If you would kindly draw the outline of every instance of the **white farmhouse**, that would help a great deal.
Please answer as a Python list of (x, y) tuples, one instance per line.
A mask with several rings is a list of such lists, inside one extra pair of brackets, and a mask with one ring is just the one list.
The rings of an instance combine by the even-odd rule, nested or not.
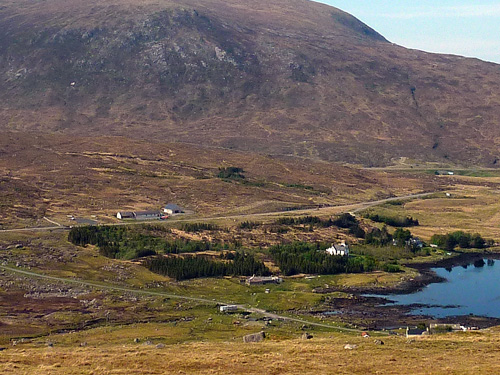
[(336, 244), (332, 244), (332, 246), (331, 247), (326, 249), (326, 252), (331, 255), (338, 256), (348, 256), (349, 254), (349, 246), (343, 241), (340, 245)]

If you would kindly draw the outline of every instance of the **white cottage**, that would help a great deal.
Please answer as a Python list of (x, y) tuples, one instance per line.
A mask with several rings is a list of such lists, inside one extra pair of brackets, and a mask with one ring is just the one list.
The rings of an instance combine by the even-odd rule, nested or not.
[(326, 252), (331, 255), (338, 256), (348, 256), (349, 254), (349, 246), (343, 241), (340, 245), (336, 244), (332, 244), (332, 246), (331, 247), (326, 249)]

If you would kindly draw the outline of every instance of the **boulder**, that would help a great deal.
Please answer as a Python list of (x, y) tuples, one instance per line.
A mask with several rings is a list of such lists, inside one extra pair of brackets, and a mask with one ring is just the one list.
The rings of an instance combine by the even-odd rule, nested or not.
[(265, 332), (261, 331), (261, 332), (253, 334), (250, 334), (243, 337), (243, 342), (247, 343), (256, 342), (260, 342), (264, 340), (265, 336)]
[(358, 346), (355, 344), (346, 344), (344, 347), (344, 349), (349, 350), (353, 350), (357, 348)]

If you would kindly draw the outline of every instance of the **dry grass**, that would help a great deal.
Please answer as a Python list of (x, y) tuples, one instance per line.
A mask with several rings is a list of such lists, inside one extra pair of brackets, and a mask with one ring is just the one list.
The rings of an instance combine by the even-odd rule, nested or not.
[[(415, 177), (386, 176), (382, 173), (362, 171), (329, 163), (308, 161), (298, 158), (280, 158), (176, 144), (162, 144), (132, 141), (121, 138), (74, 138), (63, 136), (33, 136), (28, 134), (2, 133), (0, 140), (0, 171), (3, 177), (0, 181), (1, 202), (0, 223), (4, 227), (43, 226), (53, 225), (42, 219), (45, 215), (63, 224), (73, 225), (66, 215), (88, 217), (95, 214), (101, 222), (112, 222), (117, 211), (159, 208), (167, 202), (175, 202), (199, 215), (255, 213), (321, 205), (344, 204), (439, 188), (443, 184), (433, 176)], [(220, 166), (236, 166), (245, 169), (246, 182), (227, 182), (215, 177)]]
[(445, 197), (444, 193), (430, 199), (419, 199), (404, 203), (404, 205), (380, 205), (369, 210), (383, 215), (403, 217), (410, 216), (419, 220), (420, 226), (409, 228), (413, 234), (428, 240), (432, 235), (437, 233), (441, 234), (461, 230), (472, 233), (479, 233), (486, 238), (500, 239), (500, 207), (498, 178), (484, 177), (479, 178), (459, 177), (453, 179), (455, 184), (449, 191), (452, 197)]
[[(265, 374), (461, 374), (494, 374), (500, 371), (498, 347), (500, 343), (498, 328), (488, 332), (447, 334), (409, 341), (400, 337), (381, 337), (385, 345), (375, 345), (372, 338), (368, 339), (340, 334), (320, 334), (309, 341), (295, 340), (277, 340), (272, 337), (261, 344), (243, 344), (240, 338), (223, 342), (217, 341), (169, 345), (163, 348), (134, 344), (117, 345), (110, 343), (80, 348), (75, 346), (58, 345), (59, 336), (51, 337), (54, 347), (29, 345), (7, 349), (0, 357), (0, 372), (7, 374), (120, 374)], [(343, 349), (346, 343), (359, 345), (357, 349), (351, 351)]]
[[(283, 155), (293, 155), (374, 165), (391, 164), (405, 157), (446, 163), (450, 161), (493, 166), (498, 147), (496, 122), (499, 105), (497, 65), (476, 60), (409, 50), (382, 41), (366, 26), (338, 10), (316, 2), (276, 0), (229, 1), (213, 0), (89, 0), (47, 0), (42, 7), (30, 0), (1, 0), (1, 27), (5, 36), (0, 42), (10, 63), (0, 67), (4, 79), (0, 83), (0, 121), (3, 129), (87, 135), (114, 135), (165, 141), (174, 140)], [(216, 49), (223, 50), (227, 60), (215, 54)], [(181, 48), (182, 54), (168, 53)]]

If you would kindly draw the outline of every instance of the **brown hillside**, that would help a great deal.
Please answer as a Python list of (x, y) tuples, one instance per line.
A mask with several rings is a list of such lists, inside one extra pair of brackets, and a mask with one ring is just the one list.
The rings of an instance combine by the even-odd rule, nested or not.
[[(200, 216), (248, 214), (346, 204), (441, 189), (449, 183), (435, 176), (405, 175), (375, 171), (362, 171), (329, 163), (304, 160), (299, 158), (262, 156), (249, 153), (168, 143), (162, 144), (140, 141), (133, 141), (118, 137), (86, 137), (76, 138), (63, 135), (33, 135), (25, 133), (0, 133), (0, 229), (37, 225), (44, 216), (66, 219), (66, 215), (98, 215), (104, 220), (112, 219), (118, 210), (158, 209), (168, 202), (174, 202)], [(218, 177), (219, 167), (237, 166), (243, 169), (245, 178), (240, 180), (224, 180)]]
[(496, 166), (498, 155), (498, 133), (500, 69), (498, 65), (454, 56), (432, 54), (406, 49), (389, 43), (379, 34), (353, 17), (334, 8), (304, 0), (241, 1), (201, 0), (160, 1), (116, 0), (87, 1), (67, 0), (0, 0), (0, 129), (57, 132), (79, 135), (116, 135), (157, 141), (184, 142), (272, 154), (305, 156), (324, 160), (379, 165), (389, 164), (404, 156), (420, 160)]

